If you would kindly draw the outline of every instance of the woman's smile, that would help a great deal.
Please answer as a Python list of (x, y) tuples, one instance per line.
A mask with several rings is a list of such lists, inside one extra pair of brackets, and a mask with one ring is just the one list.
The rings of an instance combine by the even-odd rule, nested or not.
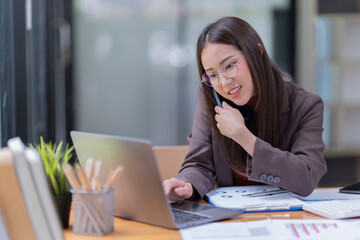
[(240, 86), (233, 88), (229, 91), (228, 92), (228, 96), (229, 94), (231, 98), (235, 98), (240, 94), (241, 90), (242, 87)]

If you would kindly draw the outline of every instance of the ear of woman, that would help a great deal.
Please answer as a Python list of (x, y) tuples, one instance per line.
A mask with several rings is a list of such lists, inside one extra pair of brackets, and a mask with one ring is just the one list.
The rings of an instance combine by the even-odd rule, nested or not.
[(263, 46), (259, 43), (256, 45), (258, 46), (261, 53), (262, 55), (264, 51), (264, 50)]

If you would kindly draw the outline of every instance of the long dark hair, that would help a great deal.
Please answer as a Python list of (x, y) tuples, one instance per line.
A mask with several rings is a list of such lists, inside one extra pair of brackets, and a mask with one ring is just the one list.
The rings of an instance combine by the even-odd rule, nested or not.
[[(218, 43), (231, 45), (242, 51), (245, 55), (252, 78), (256, 94), (257, 101), (252, 113), (251, 119), (247, 121), (247, 126), (252, 133), (259, 138), (269, 143), (274, 147), (278, 147), (279, 136), (282, 123), (280, 122), (281, 116), (281, 111), (280, 107), (284, 90), (284, 86), (283, 81), (284, 75), (281, 71), (271, 60), (268, 56), (263, 43), (256, 31), (245, 21), (239, 18), (233, 17), (224, 17), (215, 22), (210, 24), (203, 30), (198, 39), (197, 46), (197, 61), (200, 80), (205, 71), (201, 61), (201, 55), (204, 48), (207, 43)], [(216, 104), (211, 88), (202, 83), (204, 96), (207, 107), (209, 119), (220, 150), (225, 160), (236, 172), (243, 173), (245, 169), (246, 159), (247, 154), (243, 148), (231, 139), (224, 136), (220, 133), (216, 125), (214, 108)], [(258, 44), (262, 45), (263, 51), (260, 50)], [(230, 102), (222, 98), (223, 101)]]

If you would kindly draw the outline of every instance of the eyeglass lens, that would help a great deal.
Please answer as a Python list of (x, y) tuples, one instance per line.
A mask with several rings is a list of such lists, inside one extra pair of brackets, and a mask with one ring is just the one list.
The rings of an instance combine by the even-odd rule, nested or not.
[(225, 64), (225, 65), (221, 67), (219, 72), (211, 75), (215, 75), (210, 78), (206, 72), (202, 77), (202, 81), (207, 85), (211, 87), (214, 86), (218, 85), (219, 81), (219, 74), (221, 73), (224, 77), (231, 78), (235, 77), (238, 73), (238, 66), (242, 61), (244, 59), (245, 55), (243, 55), (243, 57), (237, 63)]

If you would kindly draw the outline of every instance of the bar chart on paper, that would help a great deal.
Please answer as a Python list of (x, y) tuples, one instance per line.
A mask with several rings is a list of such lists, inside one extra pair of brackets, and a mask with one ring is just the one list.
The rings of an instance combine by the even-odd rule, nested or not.
[(338, 228), (337, 224), (335, 223), (285, 223), (285, 228), (289, 230), (290, 231), (292, 236), (298, 238), (303, 238), (308, 236), (312, 237), (315, 235), (322, 234), (319, 232), (324, 231), (326, 231), (332, 228)]
[[(278, 229), (284, 239), (290, 240), (295, 239), (315, 239), (319, 240), (324, 239), (324, 240), (334, 239), (359, 239), (354, 237), (353, 225), (351, 224), (340, 221), (324, 220), (296, 220), (292, 221), (284, 220), (273, 220), (274, 228)], [(349, 238), (347, 238), (347, 234), (350, 234)]]

